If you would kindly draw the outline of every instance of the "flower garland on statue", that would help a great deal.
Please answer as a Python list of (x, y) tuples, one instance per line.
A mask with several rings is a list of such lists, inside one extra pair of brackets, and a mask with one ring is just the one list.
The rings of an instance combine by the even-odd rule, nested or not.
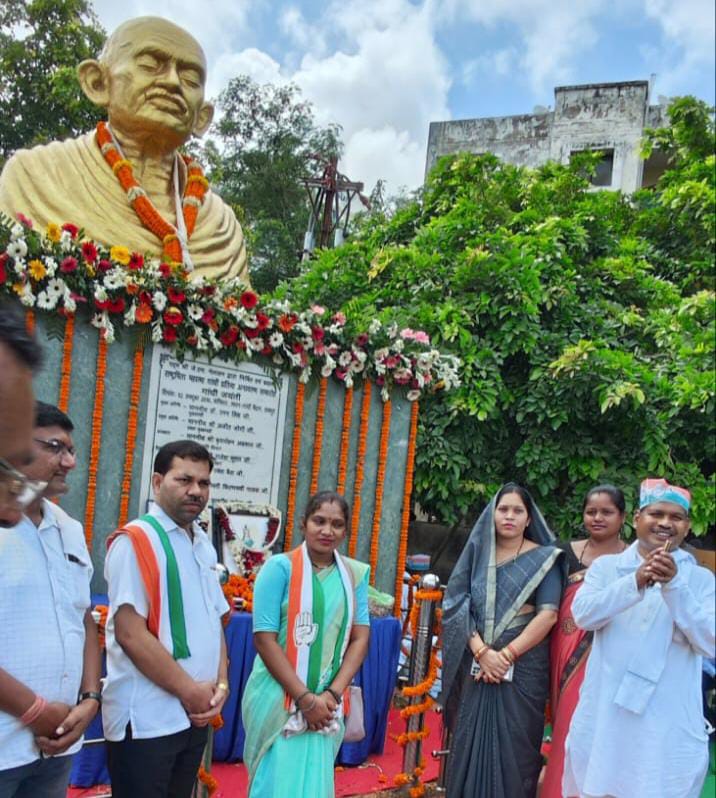
[(92, 416), (90, 452), (88, 469), (86, 503), (84, 525), (85, 537), (88, 549), (92, 551), (92, 543), (97, 481), (97, 476), (99, 461), (104, 403), (105, 380), (107, 364), (107, 342), (100, 330), (97, 357), (95, 398)]
[[(435, 683), (440, 665), (441, 632), (442, 610), (436, 607), (433, 634), (437, 640), (431, 651), (428, 670), (424, 680), (416, 685), (403, 687), (401, 694), (408, 698), (423, 698), (418, 703), (404, 707), (400, 712), (401, 717), (406, 721), (412, 716), (423, 714), (433, 706), (434, 702), (429, 693)], [(425, 787), (422, 781), (426, 761), (422, 757), (412, 774), (401, 772), (394, 777), (394, 785), (399, 786), (413, 785), (409, 791), (410, 798), (419, 798), (425, 794)], [(420, 606), (423, 601), (442, 601), (443, 594), (441, 590), (418, 589), (415, 593), (413, 606), (409, 614), (414, 640), (417, 633)], [(393, 737), (403, 749), (409, 742), (416, 742), (426, 739), (430, 731), (426, 725), (420, 731), (403, 733)]]
[(289, 491), (287, 500), (286, 531), (284, 537), (284, 551), (290, 550), (293, 542), (293, 535), (299, 460), (300, 456), (302, 424), (305, 398), (305, 384), (299, 381), (296, 392), (291, 457), (289, 473)]
[(364, 472), (368, 432), (370, 420), (372, 384), (366, 380), (363, 387), (363, 396), (361, 406), (358, 444), (355, 475), (351, 519), (351, 529), (349, 545), (349, 557), (355, 557), (360, 526), (361, 504), (361, 495), (364, 478)]
[(130, 396), (127, 426), (126, 447), (124, 471), (120, 495), (119, 525), (123, 526), (127, 519), (132, 477), (132, 471), (136, 441), (139, 408), (144, 360), (144, 351), (138, 348), (134, 353), (132, 382), (130, 388)]
[(75, 319), (74, 314), (67, 314), (65, 322), (62, 356), (60, 374), (61, 374), (59, 391), (58, 406), (63, 412), (67, 412), (69, 402), (70, 384), (72, 361), (72, 352), (74, 333), (74, 323)]
[[(418, 420), (419, 403), (417, 401), (412, 404), (405, 477), (400, 534), (398, 550), (394, 596), (395, 596), (394, 611), (396, 616), (400, 617), (403, 580), (407, 553), (412, 491), (413, 486)], [(412, 599), (412, 592), (409, 592), (409, 599)]]
[(350, 442), (351, 421), (353, 400), (353, 387), (348, 387), (345, 391), (340, 444), (340, 452), (336, 491), (340, 494), (344, 493), (347, 474), (347, 470)]
[[(175, 227), (164, 220), (134, 176), (132, 165), (129, 161), (123, 158), (105, 121), (99, 121), (96, 130), (96, 141), (105, 160), (112, 170), (126, 194), (130, 204), (144, 226), (152, 232), (163, 243), (163, 257), (173, 266), (183, 264), (184, 259), (181, 245)], [(192, 235), (199, 209), (203, 203), (209, 185), (199, 164), (188, 156), (181, 156), (187, 168), (187, 180), (182, 203), (182, 211), (188, 240)]]
[(326, 401), (328, 379), (324, 376), (320, 381), (319, 394), (314, 433), (313, 450), (312, 469), (310, 487), (309, 493), (312, 495), (317, 492), (319, 480), (321, 460), (324, 425), (324, 420)]
[[(49, 224), (44, 231), (35, 230), (25, 216), (14, 221), (0, 214), (0, 295), (16, 295), (27, 309), (62, 315), (67, 321), (63, 351), (65, 366), (71, 365), (71, 342), (75, 313), (89, 313), (90, 323), (101, 330), (109, 345), (123, 329), (138, 329), (154, 342), (169, 345), (179, 359), (195, 353), (237, 362), (264, 357), (275, 367), (296, 373), (304, 384), (314, 376), (333, 377), (350, 389), (357, 380), (371, 379), (379, 388), (384, 401), (395, 387), (403, 387), (412, 402), (425, 392), (459, 386), (459, 360), (432, 347), (426, 333), (374, 319), (366, 329), (353, 328), (341, 312), (331, 314), (319, 304), (298, 312), (287, 301), (271, 300), (262, 303), (257, 294), (236, 280), (208, 280), (200, 276), (191, 279), (167, 261), (118, 246), (107, 247), (86, 239), (76, 224)], [(69, 378), (65, 379), (63, 396), (69, 396)]]
[(379, 446), (379, 454), (376, 479), (375, 498), (370, 553), (371, 583), (374, 586), (379, 554), (382, 509), (383, 503), (385, 475), (387, 462), (392, 408), (392, 402), (389, 400), (384, 403)]

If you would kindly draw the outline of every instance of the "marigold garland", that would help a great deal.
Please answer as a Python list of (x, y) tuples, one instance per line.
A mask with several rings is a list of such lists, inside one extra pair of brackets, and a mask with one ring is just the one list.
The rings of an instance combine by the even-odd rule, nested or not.
[(201, 765), (198, 772), (197, 777), (198, 781), (206, 787), (209, 796), (212, 796), (219, 786), (218, 780)]
[(344, 494), (346, 480), (349, 450), (353, 399), (353, 387), (347, 387), (345, 391), (341, 433), (339, 463), (336, 491), (340, 494)]
[[(222, 587), (223, 592), (226, 599), (232, 609), (236, 608), (236, 600), (240, 600), (241, 605), (240, 610), (251, 613), (253, 610), (253, 593), (256, 574), (252, 572), (246, 576), (241, 576), (237, 574), (231, 574), (228, 580)], [(228, 624), (228, 612), (225, 617)]]
[[(428, 670), (424, 680), (416, 685), (403, 687), (402, 696), (409, 698), (423, 697), (420, 702), (406, 706), (400, 712), (401, 717), (407, 722), (410, 717), (422, 714), (433, 706), (434, 702), (429, 694), (436, 680), (440, 665), (439, 652), (441, 645), (442, 608), (436, 608), (433, 631), (438, 640), (431, 650)], [(421, 796), (425, 794), (425, 788), (422, 779), (426, 761), (422, 759), (411, 775), (402, 771), (393, 778), (396, 786), (412, 785), (408, 793), (412, 796)], [(417, 633), (419, 610), (422, 601), (442, 601), (442, 590), (419, 589), (415, 593), (415, 598), (409, 617), (414, 640)], [(408, 743), (422, 741), (429, 735), (429, 728), (425, 726), (420, 730), (413, 732), (405, 732), (393, 737), (401, 747), (405, 747)]]
[(311, 496), (318, 491), (318, 487), (321, 461), (325, 410), (328, 379), (324, 376), (320, 381), (319, 394), (314, 434), (314, 443), (310, 489)]
[(299, 458), (300, 458), (301, 434), (305, 396), (305, 384), (299, 380), (297, 387), (295, 406), (291, 461), (289, 473), (289, 490), (287, 502), (286, 525), (286, 531), (284, 541), (284, 551), (291, 549), (293, 542), (294, 521)]
[(58, 404), (59, 409), (66, 413), (69, 405), (70, 386), (72, 363), (72, 352), (75, 321), (74, 315), (66, 315), (64, 334), (62, 356), (60, 374), (61, 374), (60, 381)]
[(92, 551), (92, 542), (96, 495), (97, 478), (101, 441), (103, 414), (103, 406), (107, 360), (107, 343), (104, 336), (100, 334), (97, 354), (95, 399), (92, 417), (91, 440), (87, 484), (86, 507), (84, 523), (85, 537), (88, 549)]
[[(155, 234), (163, 244), (163, 256), (175, 264), (182, 264), (183, 255), (176, 229), (161, 216), (134, 176), (131, 163), (121, 157), (106, 123), (100, 120), (96, 129), (96, 139), (105, 160), (112, 169), (128, 198), (130, 204), (145, 227)], [(182, 156), (187, 168), (187, 180), (182, 201), (182, 210), (188, 239), (192, 236), (197, 216), (209, 186), (200, 165), (188, 156)]]
[(364, 473), (367, 438), (370, 422), (372, 383), (366, 379), (364, 383), (360, 417), (359, 435), (352, 507), (351, 528), (349, 547), (349, 557), (355, 557), (360, 524), (361, 506), (361, 495)]
[(375, 585), (376, 572), (379, 554), (382, 509), (384, 490), (384, 485), (389, 443), (392, 408), (392, 403), (389, 398), (383, 405), (382, 421), (379, 448), (379, 455), (376, 480), (375, 495), (375, 502), (371, 535), (370, 558), (370, 584)]
[(121, 488), (119, 514), (119, 526), (123, 526), (126, 522), (128, 515), (128, 509), (132, 478), (132, 472), (136, 442), (137, 426), (144, 360), (144, 353), (142, 349), (137, 349), (134, 354), (133, 363), (133, 372), (130, 390), (129, 408), (127, 425), (126, 448), (123, 479)]
[(407, 455), (402, 508), (401, 526), (396, 567), (394, 615), (400, 616), (403, 578), (407, 553), (408, 538), (414, 471), (414, 467), (417, 433), (419, 405), (417, 400), (411, 405), (411, 416)]
[(26, 313), (25, 317), (26, 329), (31, 336), (35, 331), (36, 321), (34, 312), (32, 309), (28, 309)]

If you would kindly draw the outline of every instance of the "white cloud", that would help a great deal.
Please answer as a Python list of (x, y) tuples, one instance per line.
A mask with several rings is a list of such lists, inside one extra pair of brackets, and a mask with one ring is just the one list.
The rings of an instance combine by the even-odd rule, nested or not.
[(395, 194), (403, 187), (412, 189), (422, 184), (424, 173), (427, 139), (427, 127), (424, 136), (417, 140), (412, 139), (406, 131), (398, 131), (394, 127), (386, 126), (379, 129), (362, 128), (354, 133), (346, 142), (346, 154), (340, 167), (350, 178), (364, 183), (366, 194), (370, 193), (378, 180), (382, 178), (386, 183), (387, 195)]
[(207, 91), (207, 96), (214, 97), (224, 88), (232, 78), (244, 74), (248, 75), (256, 82), (260, 84), (272, 83), (279, 84), (286, 82), (281, 74), (281, 65), (263, 51), (253, 48), (248, 48), (237, 53), (226, 52), (221, 54), (210, 67)]

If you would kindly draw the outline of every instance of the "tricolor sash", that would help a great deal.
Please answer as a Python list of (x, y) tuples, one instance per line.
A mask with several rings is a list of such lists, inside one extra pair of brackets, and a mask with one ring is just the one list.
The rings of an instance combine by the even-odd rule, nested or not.
[[(126, 534), (131, 542), (148, 598), (149, 608), (147, 626), (150, 633), (159, 639), (162, 599), (160, 571), (154, 546), (147, 531), (138, 524), (130, 524), (115, 531), (107, 540), (107, 550), (119, 535)], [(168, 536), (159, 521), (151, 515), (147, 514), (138, 519), (150, 526), (155, 532), (165, 555), (166, 563), (166, 577), (169, 617), (174, 659), (184, 659), (191, 656), (187, 640), (181, 583), (175, 554)]]
[[(324, 622), (323, 593), (317, 576), (313, 574), (311, 563), (305, 542), (289, 555), (291, 559), (291, 572), (288, 599), (286, 645), (286, 655), (297, 675), (310, 691), (314, 692), (319, 688)], [(348, 644), (355, 614), (355, 602), (354, 583), (351, 573), (338, 552), (334, 550), (334, 560), (342, 581), (344, 590), (344, 609), (343, 618), (333, 659), (332, 678), (339, 669)], [(295, 711), (294, 700), (286, 692), (284, 706), (287, 711)]]

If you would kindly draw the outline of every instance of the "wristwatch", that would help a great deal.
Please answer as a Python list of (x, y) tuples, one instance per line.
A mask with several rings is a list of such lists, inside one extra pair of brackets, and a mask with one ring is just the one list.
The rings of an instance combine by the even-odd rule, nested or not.
[(79, 694), (77, 702), (78, 704), (85, 700), (89, 699), (93, 699), (97, 701), (101, 706), (102, 700), (101, 693), (94, 691), (88, 691)]

